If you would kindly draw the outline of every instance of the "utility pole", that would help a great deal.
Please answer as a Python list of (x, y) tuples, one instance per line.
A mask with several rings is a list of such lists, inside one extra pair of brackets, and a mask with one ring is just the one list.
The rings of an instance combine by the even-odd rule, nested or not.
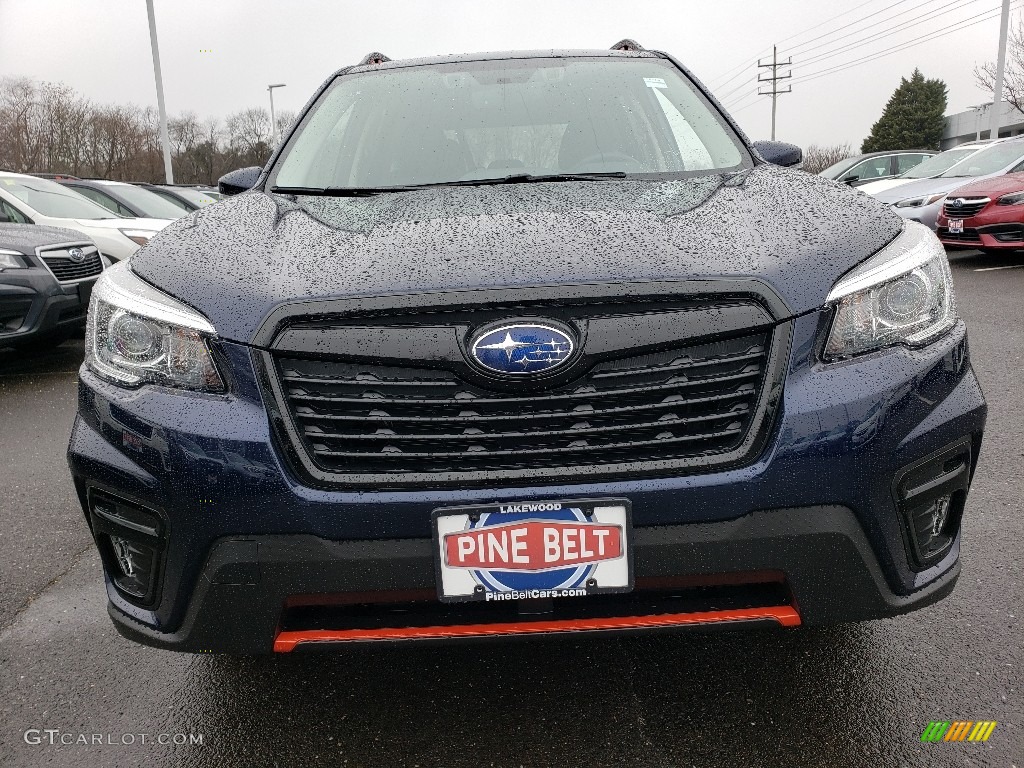
[(758, 60), (757, 68), (771, 68), (771, 75), (766, 77), (758, 76), (757, 82), (771, 82), (771, 91), (758, 91), (758, 95), (771, 95), (772, 102), (771, 140), (775, 141), (776, 129), (777, 97), (782, 94), (791, 93), (791, 86), (787, 86), (786, 90), (778, 90), (778, 81), (788, 79), (792, 77), (791, 71), (783, 76), (778, 74), (779, 67), (792, 65), (791, 57), (785, 62), (777, 61), (777, 48), (773, 45), (772, 62), (763, 64)]
[(162, 147), (165, 171), (166, 183), (173, 184), (173, 174), (165, 105), (155, 19), (153, 0), (147, 0), (147, 9), (156, 86)]
[(268, 89), (270, 100), (271, 135), (271, 150), (275, 149), (277, 145), (277, 134), (276, 119), (273, 96), (273, 89), (283, 87), (287, 84), (280, 83), (268, 85), (267, 91)]
[(996, 72), (993, 95), (993, 106), (990, 127), (990, 139), (994, 140), (998, 138), (999, 125), (1002, 112), (1001, 108), (1008, 28), (1010, 0), (1003, 0), (1001, 16), (1000, 36)]

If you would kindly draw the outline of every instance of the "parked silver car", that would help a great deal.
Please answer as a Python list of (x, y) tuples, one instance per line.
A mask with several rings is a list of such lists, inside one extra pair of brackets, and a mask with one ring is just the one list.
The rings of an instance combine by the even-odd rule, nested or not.
[(939, 176), (906, 184), (877, 193), (874, 197), (881, 202), (892, 205), (894, 211), (904, 218), (924, 224), (935, 230), (937, 217), (947, 193), (961, 186), (970, 178), (986, 178), (1012, 172), (1024, 171), (1024, 138), (1014, 138), (991, 146), (964, 159)]
[[(894, 177), (870, 182), (858, 186), (860, 191), (875, 197), (883, 191), (907, 184), (917, 180), (937, 177), (948, 170), (953, 166), (991, 145), (995, 142), (988, 140), (982, 140), (962, 144), (933, 156), (920, 163), (909, 170)], [(998, 142), (1005, 141), (1001, 138)]]
[(893, 178), (911, 169), (936, 153), (928, 150), (908, 150), (904, 151), (890, 151), (870, 153), (847, 158), (819, 172), (823, 177), (846, 183), (852, 186), (858, 186), (879, 180)]

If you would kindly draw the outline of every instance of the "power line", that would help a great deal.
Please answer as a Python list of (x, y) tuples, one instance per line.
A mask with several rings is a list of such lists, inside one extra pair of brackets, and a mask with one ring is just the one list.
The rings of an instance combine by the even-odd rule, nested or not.
[[(806, 46), (823, 38), (831, 36), (843, 30), (874, 18), (880, 13), (896, 8), (910, 0), (902, 0), (881, 11), (873, 13), (830, 31), (813, 39), (797, 45), (789, 50), (790, 53), (805, 53), (830, 44), (835, 41), (830, 40), (808, 48)], [(926, 0), (921, 3), (910, 8), (879, 20), (872, 24), (844, 35), (844, 39), (850, 34), (858, 34), (865, 30), (916, 10), (939, 0)]]
[(846, 43), (839, 47), (810, 57), (801, 62), (801, 66), (831, 58), (848, 50), (866, 44), (871, 43), (915, 27), (933, 20), (938, 14), (951, 6), (957, 5), (964, 7), (980, 0), (953, 0), (944, 5), (934, 9), (915, 20), (909, 20), (898, 24), (895, 28), (874, 33), (866, 37)]
[[(948, 28), (927, 33), (916, 39), (892, 46), (854, 60), (834, 65), (818, 71), (799, 76), (793, 79), (793, 83), (804, 83), (846, 70), (931, 41), (996, 18), (1001, 13), (999, 9), (963, 19)], [(733, 101), (733, 106), (728, 108), (730, 113), (734, 115), (745, 110), (758, 103), (757, 93), (748, 93)], [(1013, 0), (1012, 10), (1020, 10), (1024, 5), (1024, 0)], [(752, 95), (754, 99), (746, 101)]]
[[(889, 33), (881, 34), (876, 33), (854, 43), (845, 43), (833, 52), (827, 51), (811, 57), (810, 61), (820, 61), (840, 53), (863, 42), (870, 42), (873, 38), (878, 39), (910, 28), (930, 19), (925, 19), (920, 21), (903, 22), (899, 25), (901, 28)], [(855, 34), (891, 20), (899, 16), (940, 0), (924, 0), (926, 1), (911, 8), (883, 19), (860, 29)], [(798, 50), (809, 43), (829, 36), (841, 30), (868, 20), (872, 16), (867, 16), (855, 20), (849, 23), (797, 46), (794, 50)], [(741, 83), (720, 96), (719, 100), (723, 103), (745, 87), (745, 83)], [(754, 92), (748, 91), (731, 102), (736, 104), (744, 100)], [(961, 0), (951, 0), (953, 1), (929, 13), (934, 13), (961, 2)], [(807, 49), (807, 51), (814, 50), (830, 44), (832, 40)], [(803, 61), (798, 67), (804, 66), (809, 62)], [(978, 0), (968, 0), (969, 4)], [(910, 0), (901, 0), (900, 4)]]
[[(1000, 10), (992, 11), (963, 19), (946, 29), (933, 32), (914, 40), (872, 53), (863, 57), (829, 67), (825, 69), (799, 76), (794, 79), (793, 83), (804, 83), (857, 66), (942, 37), (992, 19), (999, 15)], [(1015, 4), (1021, 0), (1014, 0)]]
[[(841, 62), (811, 73), (796, 76), (794, 83), (806, 82), (831, 73), (840, 71), (888, 54), (897, 52), (921, 43), (941, 37), (993, 17), (999, 13), (995, 11), (988, 15), (980, 14), (962, 19), (949, 28), (927, 32), (918, 39), (913, 39), (899, 43), (891, 47), (847, 62)], [(847, 41), (837, 48), (823, 51), (802, 62), (794, 68), (803, 68), (809, 63), (819, 62), (846, 53), (858, 46), (878, 41), (932, 20), (949, 6), (958, 4), (960, 0), (955, 0), (925, 13), (925, 18), (913, 19), (898, 23), (896, 29), (881, 31), (851, 42)], [(751, 102), (744, 104), (751, 96), (757, 96), (756, 90), (750, 90), (746, 83), (742, 82), (717, 98), (732, 111), (738, 111), (746, 108), (757, 102), (756, 98)], [(870, 19), (869, 15), (853, 21), (802, 43), (792, 50), (805, 48), (805, 52), (823, 47), (829, 43), (807, 48), (808, 44)], [(853, 33), (859, 33), (940, 0), (927, 0), (904, 11), (884, 18)], [(829, 20), (834, 20), (850, 12), (845, 12)], [(798, 33), (786, 39), (797, 37), (802, 33)], [(978, 0), (967, 0), (968, 5)], [(823, 26), (827, 21), (816, 26)]]
[[(860, 8), (855, 7), (830, 18), (813, 26), (803, 30), (779, 41), (779, 43), (787, 42), (804, 34), (819, 28), (857, 10), (862, 10), (862, 7)], [(821, 35), (817, 38), (813, 38), (810, 42), (820, 39)], [(899, 0), (897, 5), (901, 2), (905, 2), (908, 0)], [(831, 34), (831, 32), (825, 34), (821, 36)], [(870, 1), (866, 4), (870, 4)]]
[[(742, 75), (742, 71), (756, 63), (760, 57), (767, 53), (767, 47), (754, 58), (745, 60), (741, 65), (728, 71), (722, 75), (717, 76), (708, 81), (709, 86), (713, 83), (717, 83), (716, 88), (721, 88)], [(780, 41), (785, 42), (792, 40), (821, 27), (858, 10), (864, 10), (863, 6), (848, 10), (831, 17), (817, 24), (800, 31)], [(834, 33), (839, 30), (834, 30), (797, 45), (800, 47)], [(858, 23), (871, 17), (872, 13), (852, 23)], [(899, 0), (898, 5), (909, 0)], [(865, 4), (870, 4), (871, 0)]]

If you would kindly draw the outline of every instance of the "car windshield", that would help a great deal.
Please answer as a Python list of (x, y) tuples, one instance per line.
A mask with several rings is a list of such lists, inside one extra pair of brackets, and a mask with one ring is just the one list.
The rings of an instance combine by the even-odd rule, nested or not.
[(161, 196), (146, 189), (128, 184), (117, 184), (109, 189), (125, 200), (131, 208), (139, 212), (141, 216), (149, 218), (170, 219), (176, 219), (183, 215), (183, 209)]
[(972, 148), (952, 149), (930, 157), (901, 175), (900, 179), (920, 179), (934, 177), (944, 172), (960, 161), (979, 151), (977, 147)]
[(270, 179), (273, 186), (296, 188), (370, 188), (423, 185), (537, 175), (618, 173), (667, 178), (749, 167), (749, 158), (736, 136), (688, 80), (670, 63), (657, 58), (544, 59), (486, 61), (407, 67), (341, 76), (330, 85), (289, 141)]
[(838, 162), (819, 172), (819, 175), (831, 179), (836, 179), (848, 169), (861, 160), (864, 156), (856, 156)]
[(1012, 165), (1017, 161), (1024, 158), (1024, 142), (1016, 141), (1002, 144), (998, 144), (988, 147), (958, 163), (941, 175), (942, 178), (973, 177), (997, 173)]
[(0, 186), (19, 200), (39, 214), (48, 217), (93, 220), (119, 218), (107, 209), (75, 192), (55, 182), (46, 179), (28, 178), (0, 177)]

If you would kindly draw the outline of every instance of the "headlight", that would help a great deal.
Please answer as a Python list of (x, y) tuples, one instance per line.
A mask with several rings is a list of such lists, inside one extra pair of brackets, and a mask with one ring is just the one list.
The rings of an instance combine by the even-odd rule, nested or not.
[(105, 270), (93, 289), (88, 315), (86, 343), (86, 364), (99, 376), (122, 385), (136, 386), (148, 383), (206, 391), (223, 391), (224, 385), (210, 354), (208, 340), (215, 337), (215, 330), (208, 320), (187, 306), (147, 284), (131, 272), (126, 262), (121, 262)]
[(16, 251), (0, 250), (0, 271), (7, 269), (14, 269), (25, 268), (27, 266), (22, 258), (20, 253)]
[(120, 232), (133, 242), (141, 246), (147, 244), (149, 241), (156, 233), (155, 231), (136, 229), (119, 229)]
[(1002, 196), (998, 200), (998, 205), (1015, 205), (1024, 204), (1024, 191), (1014, 193)]
[(908, 222), (900, 235), (882, 250), (839, 280), (828, 296), (828, 303), (836, 308), (824, 354), (827, 360), (841, 359), (893, 345), (921, 346), (936, 339), (954, 325), (957, 319), (952, 281), (947, 257), (943, 247), (929, 228), (915, 222)]
[(919, 207), (923, 207), (934, 203), (946, 196), (946, 192), (929, 196), (923, 196), (904, 199), (899, 201), (894, 204), (896, 208)]

